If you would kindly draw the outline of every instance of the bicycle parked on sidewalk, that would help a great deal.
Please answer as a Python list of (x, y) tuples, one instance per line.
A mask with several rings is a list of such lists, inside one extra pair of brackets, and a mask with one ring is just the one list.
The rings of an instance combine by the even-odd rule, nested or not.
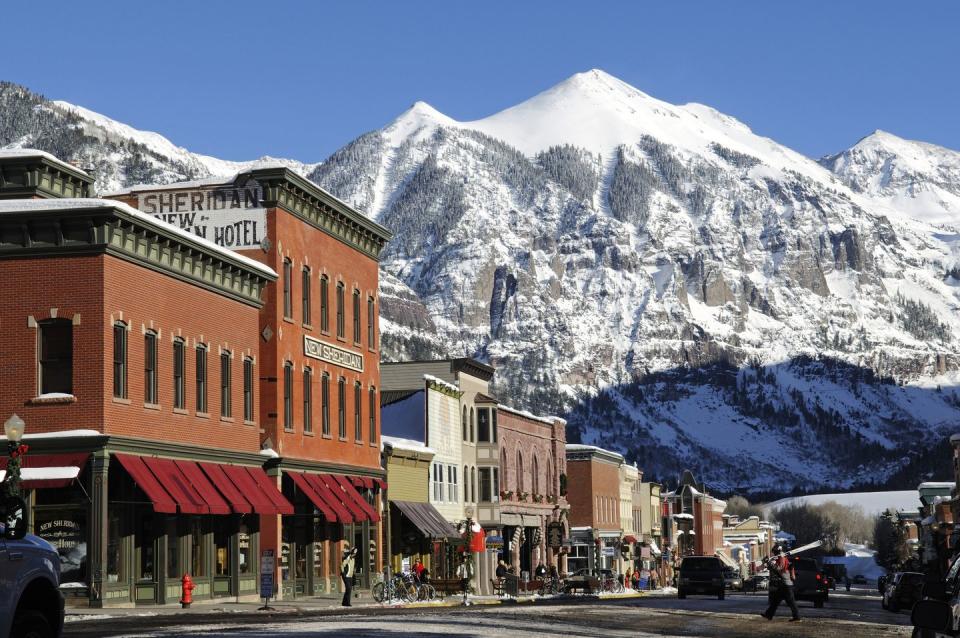
[(619, 594), (624, 592), (624, 586), (622, 581), (617, 574), (611, 573), (601, 576), (601, 591), (604, 592)]

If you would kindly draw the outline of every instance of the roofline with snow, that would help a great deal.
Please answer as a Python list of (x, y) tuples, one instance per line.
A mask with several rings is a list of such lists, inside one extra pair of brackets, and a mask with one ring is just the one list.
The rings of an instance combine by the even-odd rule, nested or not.
[(3, 211), (4, 202), (0, 201), (0, 259), (14, 259), (107, 254), (125, 260), (258, 308), (263, 306), (262, 291), (268, 283), (276, 280), (276, 273), (226, 249), (216, 249), (187, 233), (160, 222), (121, 203), (104, 200), (89, 200), (90, 205), (84, 205), (80, 199), (76, 207), (52, 207), (45, 209), (40, 201), (33, 207)]
[(21, 152), (0, 154), (0, 199), (22, 199), (34, 197), (43, 199), (58, 198), (79, 198), (92, 197), (94, 193), (94, 180), (89, 174), (42, 151), (25, 149)]
[(110, 197), (133, 196), (148, 192), (203, 188), (208, 189), (223, 185), (241, 186), (253, 178), (262, 187), (263, 207), (268, 208), (282, 208), (313, 227), (334, 237), (377, 261), (382, 250), (393, 235), (391, 231), (375, 222), (349, 205), (285, 166), (271, 166), (244, 170), (231, 177), (226, 177), (219, 183), (215, 180), (208, 180), (157, 185), (138, 185), (110, 194)]

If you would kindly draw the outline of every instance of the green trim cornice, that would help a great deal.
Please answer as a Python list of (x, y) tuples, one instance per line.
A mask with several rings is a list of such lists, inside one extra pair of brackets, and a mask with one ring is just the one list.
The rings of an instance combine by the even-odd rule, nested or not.
[(93, 188), (94, 181), (91, 176), (67, 164), (52, 160), (46, 156), (39, 154), (32, 156), (0, 157), (0, 199), (37, 197), (46, 198), (85, 198), (94, 196)]
[(382, 468), (361, 467), (318, 461), (281, 457), (277, 458), (267, 458), (266, 469), (278, 468), (285, 471), (332, 473), (383, 479), (386, 479), (386, 471)]
[(446, 382), (438, 382), (428, 378), (426, 381), (428, 388), (436, 391), (453, 398), (460, 399), (464, 393), (463, 391), (452, 389)]
[(246, 174), (262, 186), (264, 204), (266, 208), (281, 207), (320, 230), (344, 242), (377, 261), (380, 253), (392, 236), (391, 232), (325, 191), (316, 185), (287, 168), (278, 167), (253, 170)]
[(214, 251), (186, 234), (171, 233), (123, 210), (100, 206), (92, 208), (55, 209), (44, 211), (22, 211), (0, 214), (0, 259), (108, 254), (151, 269), (255, 307), (260, 308), (263, 288), (275, 278), (222, 251)]

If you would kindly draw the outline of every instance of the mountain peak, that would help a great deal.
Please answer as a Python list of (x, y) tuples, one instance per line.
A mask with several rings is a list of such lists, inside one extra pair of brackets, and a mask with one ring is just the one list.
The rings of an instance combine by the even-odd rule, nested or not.
[(391, 143), (396, 144), (410, 136), (432, 131), (439, 126), (456, 126), (456, 121), (442, 113), (424, 101), (417, 101), (412, 105), (384, 129), (384, 134), (390, 139)]

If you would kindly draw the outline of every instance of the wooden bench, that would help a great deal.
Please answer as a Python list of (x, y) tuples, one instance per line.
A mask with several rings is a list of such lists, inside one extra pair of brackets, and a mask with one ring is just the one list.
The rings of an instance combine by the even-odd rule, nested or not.
[(428, 582), (434, 589), (437, 594), (442, 597), (454, 594), (462, 594), (463, 591), (461, 578), (453, 578), (451, 579), (432, 579)]

